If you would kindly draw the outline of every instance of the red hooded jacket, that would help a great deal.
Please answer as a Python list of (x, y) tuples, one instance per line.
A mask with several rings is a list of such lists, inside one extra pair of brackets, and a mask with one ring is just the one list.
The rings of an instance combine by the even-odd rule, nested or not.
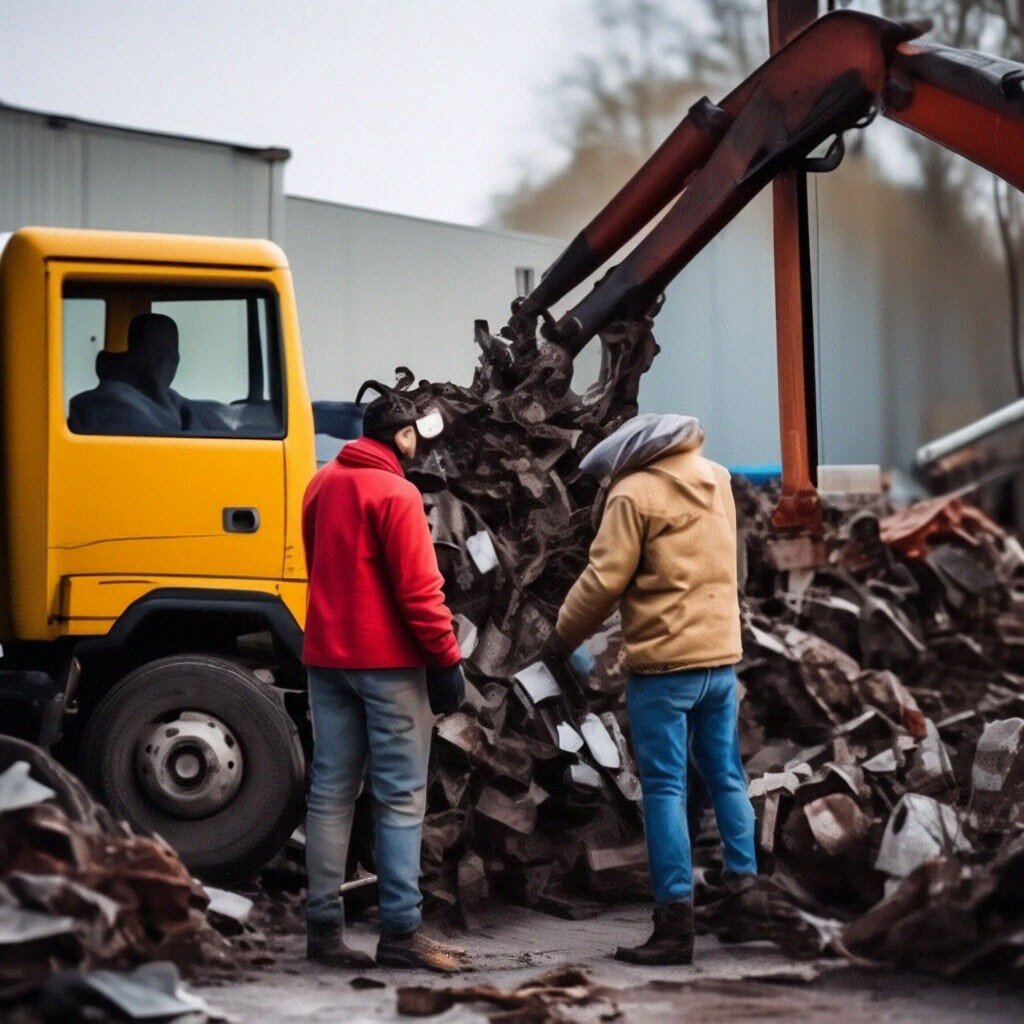
[(460, 661), (460, 652), (442, 590), (441, 578), (419, 490), (405, 478), (397, 455), (386, 446), (366, 437), (346, 445), (335, 459), (316, 474), (307, 489), (303, 507), (303, 536), (309, 579), (308, 603), (303, 652), (304, 664), (316, 667), (357, 669), (450, 666)]

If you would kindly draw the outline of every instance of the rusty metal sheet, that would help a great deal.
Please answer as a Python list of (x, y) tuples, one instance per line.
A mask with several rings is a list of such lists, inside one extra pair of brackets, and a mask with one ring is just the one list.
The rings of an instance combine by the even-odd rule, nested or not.
[(1005, 534), (1002, 528), (977, 508), (954, 496), (943, 496), (922, 502), (888, 516), (881, 522), (881, 538), (883, 542), (910, 558), (924, 558), (933, 541), (940, 538), (957, 537), (969, 544), (975, 544), (980, 534), (987, 534), (1001, 537)]
[(517, 797), (512, 797), (493, 787), (488, 786), (484, 788), (476, 802), (476, 813), (513, 831), (528, 835), (533, 832), (536, 825), (538, 804), (548, 795), (537, 787), (532, 791)]
[(772, 540), (765, 546), (764, 556), (769, 565), (776, 570), (782, 572), (821, 568), (829, 563), (829, 554), (823, 538), (806, 534), (792, 537), (779, 537)]
[(832, 794), (803, 805), (802, 811), (807, 820), (811, 832), (816, 842), (828, 855), (836, 857), (847, 852), (867, 839), (871, 829), (872, 819), (862, 811), (858, 803), (850, 796), (843, 794)]

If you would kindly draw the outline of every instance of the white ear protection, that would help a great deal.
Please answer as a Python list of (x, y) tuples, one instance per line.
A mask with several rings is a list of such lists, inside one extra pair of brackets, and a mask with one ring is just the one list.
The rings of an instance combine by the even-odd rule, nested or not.
[(431, 439), (436, 437), (441, 434), (444, 428), (444, 421), (440, 412), (436, 409), (432, 409), (415, 421), (415, 426), (419, 435), (425, 439)]

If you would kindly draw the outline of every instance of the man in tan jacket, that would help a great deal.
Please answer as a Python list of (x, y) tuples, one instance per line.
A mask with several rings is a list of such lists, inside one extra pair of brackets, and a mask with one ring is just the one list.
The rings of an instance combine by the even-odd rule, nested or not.
[(589, 554), (589, 564), (563, 601), (549, 652), (570, 652), (601, 626), (618, 601), (621, 610), (628, 681), (626, 702), (642, 786), (647, 847), (656, 904), (653, 935), (641, 946), (616, 950), (617, 959), (644, 964), (691, 963), (693, 950), (692, 871), (686, 812), (687, 757), (692, 757), (710, 793), (724, 846), (725, 869), (730, 879), (756, 875), (753, 814), (740, 755), (737, 728), (737, 683), (733, 667), (742, 655), (738, 593), (735, 508), (727, 470), (699, 454), (705, 436), (697, 420), (684, 416), (645, 414), (632, 419), (595, 447), (581, 463), (581, 470), (611, 482), (601, 522)]

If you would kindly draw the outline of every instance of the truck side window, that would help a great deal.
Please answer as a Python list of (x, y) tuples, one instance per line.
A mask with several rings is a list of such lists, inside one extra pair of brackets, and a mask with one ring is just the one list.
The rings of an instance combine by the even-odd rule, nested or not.
[(96, 385), (95, 365), (97, 353), (104, 349), (106, 305), (102, 298), (64, 298), (62, 305), (63, 333), (63, 376), (66, 396), (78, 393)]
[(68, 426), (74, 433), (131, 436), (176, 436), (280, 438), (284, 433), (282, 364), (276, 298), (271, 292), (254, 289), (211, 289), (109, 285), (68, 281), (63, 298), (63, 379)]

